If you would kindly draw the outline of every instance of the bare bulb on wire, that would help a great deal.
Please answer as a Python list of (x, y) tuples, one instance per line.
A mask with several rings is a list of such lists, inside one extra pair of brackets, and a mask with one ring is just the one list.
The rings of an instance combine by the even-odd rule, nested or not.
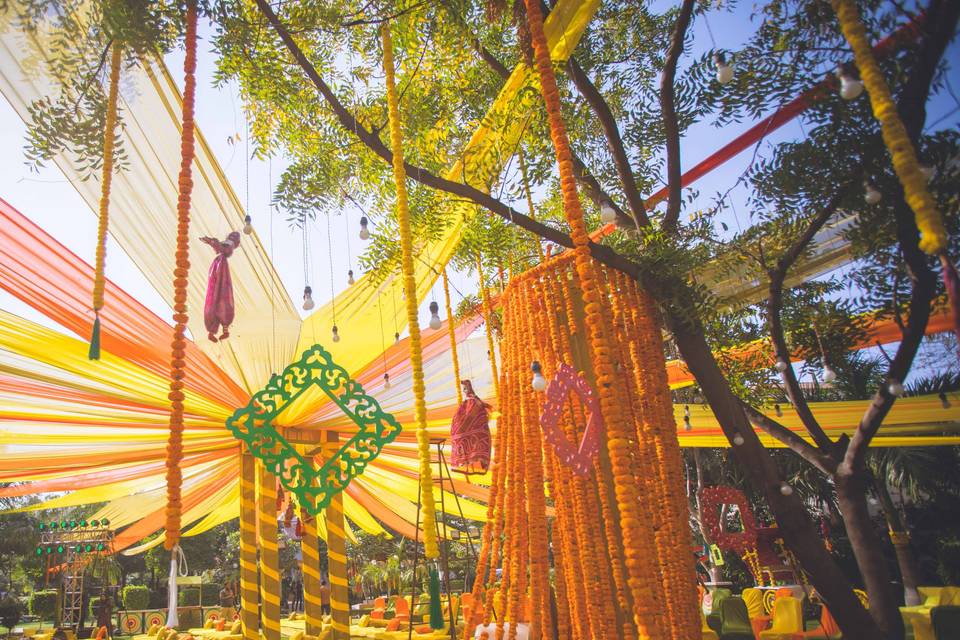
[(794, 490), (788, 483), (782, 482), (780, 486), (780, 493), (785, 496), (789, 496), (793, 494)]
[(600, 219), (603, 224), (609, 224), (615, 222), (617, 218), (615, 210), (610, 202), (604, 199), (600, 206)]
[(400, 340), (400, 336), (399, 332), (395, 332), (395, 344), (399, 344)]
[(429, 308), (431, 315), (429, 323), (430, 328), (434, 330), (440, 329), (442, 325), (441, 320), (438, 314), (439, 308), (437, 302), (433, 301), (429, 304)]
[(745, 441), (742, 435), (738, 434), (736, 434), (733, 439), (733, 444), (737, 446), (743, 445)]
[(243, 233), (247, 235), (251, 235), (253, 233), (252, 218), (250, 215), (245, 215), (244, 222)]
[(348, 285), (352, 285), (356, 283), (355, 282), (354, 273), (352, 269), (348, 271), (348, 280), (347, 278)]
[(532, 386), (535, 391), (542, 392), (546, 390), (547, 382), (542, 373), (542, 367), (538, 361), (532, 361), (531, 370), (533, 371)]
[(837, 376), (836, 372), (828, 365), (825, 365), (822, 376), (823, 383), (831, 383), (835, 381)]
[(312, 290), (310, 286), (305, 286), (303, 296), (303, 303), (302, 308), (309, 311), (313, 309), (315, 305), (314, 301), (312, 297)]
[(366, 240), (369, 238), (368, 221), (367, 216), (362, 216), (360, 220), (360, 228), (359, 236), (361, 240)]
[(385, 373), (383, 377), (384, 379), (384, 385), (383, 385), (385, 390), (389, 390), (391, 387), (391, 385), (389, 373)]
[(338, 327), (335, 325), (333, 325), (332, 330), (332, 341), (336, 343), (340, 341), (340, 337), (338, 331)]
[(869, 205), (873, 205), (879, 203), (882, 198), (882, 194), (874, 185), (867, 181), (864, 181), (864, 200)]
[(900, 397), (904, 395), (905, 391), (904, 387), (902, 383), (896, 380), (891, 380), (888, 386), (888, 391), (891, 395), (896, 397)]
[(726, 85), (733, 79), (734, 73), (734, 66), (727, 62), (725, 55), (721, 51), (714, 54), (713, 58), (716, 70), (716, 80), (722, 85)]
[(782, 373), (787, 370), (789, 366), (787, 362), (783, 360), (777, 360), (775, 364), (776, 370)]
[(864, 92), (864, 85), (862, 81), (854, 77), (847, 67), (842, 66), (836, 70), (836, 74), (840, 82), (840, 86), (839, 93), (842, 99), (849, 101), (857, 98)]

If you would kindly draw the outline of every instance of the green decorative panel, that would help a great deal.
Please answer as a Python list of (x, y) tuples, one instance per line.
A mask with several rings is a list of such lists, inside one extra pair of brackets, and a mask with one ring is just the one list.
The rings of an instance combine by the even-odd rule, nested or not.
[[(401, 426), (392, 415), (383, 411), (375, 399), (365, 394), (361, 385), (350, 377), (346, 370), (333, 362), (329, 353), (319, 345), (314, 345), (296, 362), (286, 367), (280, 375), (274, 375), (266, 386), (255, 394), (247, 406), (236, 411), (226, 424), (229, 430), (244, 443), (250, 454), (261, 460), (269, 471), (278, 476), (283, 487), (296, 495), (301, 506), (315, 516), (328, 505), (331, 497), (345, 488), (353, 478), (361, 474), (368, 463), (377, 457), (385, 445), (393, 441), (401, 431)], [(272, 423), (282, 411), (313, 386), (319, 387), (357, 426), (359, 431), (318, 469), (281, 436)]]

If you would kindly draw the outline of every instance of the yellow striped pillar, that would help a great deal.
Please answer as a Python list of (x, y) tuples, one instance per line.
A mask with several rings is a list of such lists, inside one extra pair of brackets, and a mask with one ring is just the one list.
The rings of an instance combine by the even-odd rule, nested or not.
[(256, 461), (250, 454), (240, 454), (240, 554), (239, 558), (241, 611), (240, 618), (242, 623), (244, 640), (259, 640), (259, 604), (257, 556)]
[[(326, 510), (326, 516), (328, 571), (331, 590), (331, 611), (333, 619), (333, 640), (349, 640), (350, 613), (347, 574), (345, 536), (345, 525), (343, 511), (343, 492), (338, 492), (332, 498)], [(326, 431), (325, 458), (331, 458), (339, 448), (339, 432)]]
[(260, 563), (261, 579), (260, 583), (261, 597), (261, 622), (264, 640), (280, 640), (280, 611), (281, 593), (278, 546), (276, 477), (258, 462), (257, 467), (259, 474), (258, 513), (260, 539)]
[(301, 541), (302, 555), (302, 565), (306, 630), (306, 634), (314, 636), (319, 635), (322, 623), (320, 585), (320, 561), (319, 538), (316, 518), (310, 518), (309, 522), (304, 522)]

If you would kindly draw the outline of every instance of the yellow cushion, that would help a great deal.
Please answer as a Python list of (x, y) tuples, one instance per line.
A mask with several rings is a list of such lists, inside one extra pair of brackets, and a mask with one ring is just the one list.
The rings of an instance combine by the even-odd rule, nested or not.
[(305, 636), (304, 632), (302, 631), (295, 631), (290, 638), (290, 640), (303, 640)]
[(166, 636), (167, 628), (162, 625), (157, 628), (155, 637), (159, 640), (163, 640)]
[(203, 626), (204, 629), (213, 629), (215, 625), (215, 622), (213, 618), (208, 618), (205, 622)]
[(242, 634), (242, 622), (238, 619), (234, 620), (229, 629), (231, 634)]

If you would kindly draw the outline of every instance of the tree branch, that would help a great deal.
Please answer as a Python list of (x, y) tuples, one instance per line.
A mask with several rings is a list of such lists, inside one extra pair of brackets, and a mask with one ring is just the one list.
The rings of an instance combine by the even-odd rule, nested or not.
[[(919, 246), (919, 234), (911, 210), (905, 202), (901, 191), (893, 208), (898, 240), (913, 286), (906, 326), (901, 342), (888, 369), (887, 380), (876, 393), (852, 437), (841, 465), (844, 473), (854, 473), (863, 468), (868, 447), (896, 399), (889, 391), (889, 383), (893, 381), (901, 383), (909, 372), (926, 330), (932, 301), (936, 290), (936, 278)], [(932, 3), (929, 9), (928, 31), (920, 46), (917, 65), (912, 69), (898, 102), (898, 111), (916, 149), (926, 118), (926, 105), (936, 70), (955, 32), (960, 15), (960, 3), (950, 0), (940, 0)]]
[(695, 0), (683, 0), (677, 19), (667, 53), (661, 78), (660, 101), (665, 140), (667, 168), (668, 201), (662, 225), (666, 231), (671, 232), (675, 228), (680, 214), (682, 190), (680, 152), (680, 136), (675, 104), (675, 91), (674, 82), (679, 59), (683, 52), (685, 36), (690, 24)]
[(601, 123), (616, 168), (621, 181), (623, 190), (634, 219), (634, 224), (638, 226), (648, 226), (649, 222), (643, 198), (636, 185), (635, 177), (615, 118), (606, 101), (572, 55), (565, 66), (574, 84), (590, 106)]
[(822, 452), (829, 454), (835, 450), (834, 444), (826, 434), (808, 406), (790, 362), (791, 354), (786, 342), (781, 315), (783, 303), (783, 286), (788, 270), (801, 255), (816, 234), (836, 211), (847, 188), (841, 187), (826, 205), (813, 217), (805, 230), (794, 241), (782, 257), (778, 260), (775, 268), (768, 270), (769, 284), (769, 297), (767, 302), (768, 318), (771, 339), (777, 360), (789, 364), (786, 368), (781, 374), (786, 392), (804, 426)]
[(752, 424), (785, 445), (829, 477), (836, 467), (836, 463), (827, 455), (823, 453), (796, 434), (750, 405), (741, 401), (742, 406)]
[[(573, 242), (568, 235), (559, 230), (536, 221), (488, 194), (468, 184), (452, 181), (436, 175), (421, 167), (405, 162), (404, 166), (409, 177), (424, 185), (465, 199), (479, 205), (506, 220), (552, 243), (573, 249)], [(344, 128), (353, 133), (373, 152), (388, 164), (392, 163), (393, 155), (376, 134), (365, 127), (356, 118), (340, 101), (292, 37), (266, 0), (256, 0), (257, 5), (297, 63), (317, 89)], [(591, 255), (600, 262), (625, 273), (635, 279), (640, 280), (640, 266), (606, 246), (590, 242)]]

